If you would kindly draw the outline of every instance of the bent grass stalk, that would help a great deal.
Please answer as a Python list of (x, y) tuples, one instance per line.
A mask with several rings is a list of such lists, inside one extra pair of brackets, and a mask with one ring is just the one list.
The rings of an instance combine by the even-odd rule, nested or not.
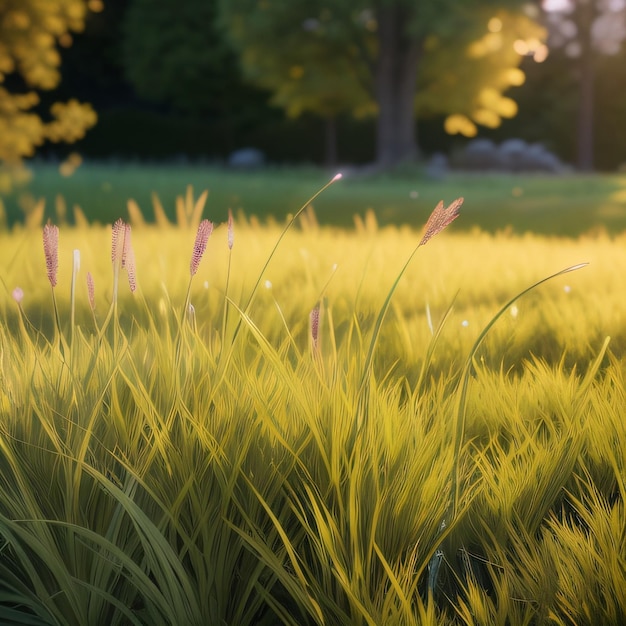
[(390, 305), (394, 293), (400, 281), (417, 251), (431, 239), (438, 234), (457, 218), (464, 200), (462, 197), (455, 200), (446, 208), (441, 200), (431, 214), (424, 228), (422, 237), (407, 259), (394, 281), (377, 316), (362, 371), (359, 396), (363, 397), (358, 408), (355, 423), (358, 432), (366, 418), (367, 413), (364, 407), (365, 403), (366, 387), (369, 377), (374, 353), (382, 325)]
[[(329, 181), (309, 198), (291, 218), (281, 232), (279, 236), (265, 261), (248, 298), (242, 309), (244, 313), (248, 314), (255, 295), (270, 263), (274, 256), (283, 238), (301, 214), (325, 191), (334, 183), (342, 178), (342, 174), (338, 173)], [(234, 342), (241, 326), (242, 321), (241, 317), (233, 333), (232, 342)]]
[(589, 263), (580, 263), (561, 270), (538, 281), (517, 294), (504, 304), (483, 329), (474, 343), (465, 361), (457, 391), (457, 404), (455, 412), (455, 421), (453, 427), (453, 450), (454, 466), (452, 478), (452, 498), (451, 521), (456, 518), (459, 506), (460, 488), (460, 461), (465, 429), (467, 399), (467, 395), (470, 377), (476, 354), (489, 332), (500, 318), (518, 299), (545, 283), (557, 277), (586, 267)]

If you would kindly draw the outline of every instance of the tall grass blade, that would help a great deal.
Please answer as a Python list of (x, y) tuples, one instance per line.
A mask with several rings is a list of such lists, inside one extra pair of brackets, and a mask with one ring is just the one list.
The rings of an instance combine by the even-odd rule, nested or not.
[(453, 425), (453, 431), (454, 469), (452, 479), (452, 501), (451, 520), (457, 516), (460, 493), (460, 479), (459, 475), (461, 451), (464, 437), (468, 386), (476, 354), (489, 332), (504, 313), (521, 297), (545, 283), (555, 278), (580, 269), (586, 267), (589, 263), (581, 263), (563, 269), (538, 281), (520, 292), (504, 304), (483, 329), (474, 343), (466, 359), (461, 375), (457, 396), (457, 407), (455, 413), (455, 421)]

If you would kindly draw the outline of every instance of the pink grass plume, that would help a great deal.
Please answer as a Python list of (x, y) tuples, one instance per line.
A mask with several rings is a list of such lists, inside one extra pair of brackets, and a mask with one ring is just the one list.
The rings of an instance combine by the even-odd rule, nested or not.
[(319, 348), (319, 333), (320, 311), (320, 306), (318, 303), (311, 311), (309, 315), (310, 331), (311, 343), (313, 351), (317, 352)]
[(435, 236), (447, 227), (459, 214), (460, 208), (464, 200), (462, 197), (453, 201), (448, 207), (444, 208), (443, 201), (440, 201), (431, 214), (424, 228), (423, 235), (421, 240), (419, 246), (426, 244), (431, 238)]
[(120, 218), (112, 225), (112, 239), (111, 254), (112, 262), (114, 265), (119, 261), (121, 262), (123, 251), (123, 240), (125, 229), (125, 225), (122, 219)]
[(193, 252), (190, 264), (190, 273), (192, 277), (196, 274), (201, 260), (206, 248), (208, 240), (213, 230), (213, 223), (205, 219), (200, 222), (194, 244)]
[(87, 286), (88, 298), (91, 310), (94, 311), (96, 306), (95, 301), (95, 286), (93, 278), (91, 273), (87, 272), (86, 278)]
[(131, 237), (131, 228), (130, 224), (124, 224), (124, 242), (122, 255), (121, 266), (126, 269), (128, 276), (129, 286), (132, 293), (136, 292), (136, 268), (134, 251), (132, 246)]
[(48, 222), (43, 230), (43, 240), (44, 252), (46, 263), (47, 276), (52, 287), (55, 287), (57, 283), (58, 259), (58, 251), (59, 231), (58, 227)]
[(228, 211), (228, 220), (227, 233), (228, 249), (232, 250), (234, 242), (234, 229), (233, 216), (230, 208)]

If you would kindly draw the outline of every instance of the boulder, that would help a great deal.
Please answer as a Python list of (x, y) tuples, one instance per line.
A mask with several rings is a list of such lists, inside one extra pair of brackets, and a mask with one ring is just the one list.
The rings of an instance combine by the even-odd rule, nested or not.
[(266, 162), (265, 154), (259, 149), (251, 147), (246, 147), (233, 151), (229, 156), (227, 162), (229, 167), (244, 169), (254, 169), (264, 166)]

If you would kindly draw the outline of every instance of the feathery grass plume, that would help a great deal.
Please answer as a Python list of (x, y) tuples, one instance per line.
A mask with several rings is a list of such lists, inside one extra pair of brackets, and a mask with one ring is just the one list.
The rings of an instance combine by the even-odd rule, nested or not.
[(315, 355), (319, 354), (319, 333), (320, 311), (320, 304), (318, 303), (311, 311), (309, 315), (310, 331), (311, 344), (312, 350)]
[(463, 204), (464, 198), (460, 197), (452, 202), (448, 207), (444, 208), (443, 201), (440, 201), (431, 214), (424, 228), (423, 235), (419, 245), (425, 245), (431, 238), (435, 236), (443, 230), (453, 221), (458, 217), (461, 205)]
[(136, 292), (136, 268), (134, 251), (131, 240), (131, 228), (130, 224), (124, 224), (124, 242), (121, 263), (121, 267), (125, 268), (128, 274), (129, 286), (132, 293)]
[[(100, 333), (103, 334), (113, 316), (117, 321), (118, 288), (119, 286), (119, 273), (124, 261), (124, 256), (126, 225), (123, 220), (119, 217), (112, 226), (111, 237), (111, 257), (113, 272), (113, 289), (111, 306), (105, 320), (102, 325)], [(117, 322), (114, 325), (114, 345), (117, 346)], [(127, 256), (129, 251), (126, 251)]]
[(213, 223), (206, 219), (201, 221), (198, 227), (196, 237), (194, 243), (193, 251), (190, 263), (190, 278), (186, 295), (184, 308), (184, 312), (187, 312), (190, 302), (190, 293), (193, 277), (197, 272), (199, 265), (206, 248), (210, 236), (213, 230)]
[(113, 294), (113, 305), (116, 309), (117, 301), (118, 289), (119, 273), (122, 263), (124, 243), (123, 239), (125, 231), (125, 225), (123, 220), (120, 218), (112, 225), (112, 230), (111, 257), (114, 275)]
[(112, 225), (112, 234), (111, 257), (114, 266), (117, 262), (121, 262), (123, 249), (123, 241), (120, 241), (123, 231), (124, 233), (125, 228), (123, 220), (120, 218)]
[(213, 223), (205, 219), (199, 224), (194, 244), (192, 256), (190, 263), (190, 275), (193, 277), (197, 272), (201, 260), (206, 248), (208, 240), (213, 230)]
[(44, 253), (46, 262), (47, 276), (50, 283), (53, 288), (57, 285), (58, 259), (58, 251), (59, 231), (58, 227), (48, 222), (43, 230), (43, 239)]
[(89, 304), (92, 312), (95, 312), (96, 305), (95, 300), (95, 286), (93, 277), (91, 273), (87, 271), (86, 278), (87, 288)]
[(91, 272), (87, 272), (87, 297), (89, 301), (89, 307), (91, 310), (91, 316), (93, 319), (93, 324), (95, 329), (98, 330), (98, 321), (96, 318), (96, 286), (93, 279)]
[(59, 231), (58, 227), (48, 222), (43, 230), (43, 243), (47, 274), (48, 279), (51, 285), (52, 297), (56, 328), (57, 338), (61, 340), (61, 332), (60, 321), (54, 288), (57, 283), (58, 261), (58, 253)]
[(232, 250), (234, 242), (234, 227), (232, 211), (229, 207), (228, 212), (228, 217), (227, 236), (228, 246), (229, 250)]

